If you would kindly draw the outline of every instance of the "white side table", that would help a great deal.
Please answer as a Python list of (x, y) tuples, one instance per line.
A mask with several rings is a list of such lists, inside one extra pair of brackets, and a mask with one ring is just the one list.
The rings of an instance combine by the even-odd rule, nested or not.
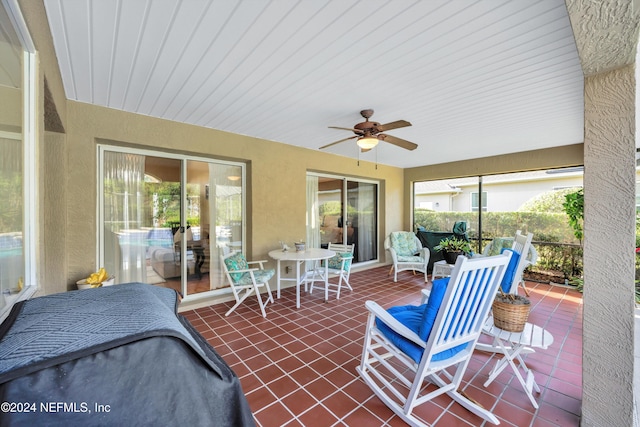
[(433, 266), (431, 281), (435, 280), (436, 278), (449, 277), (454, 268), (454, 264), (447, 264), (445, 260), (441, 260), (434, 263)]
[[(503, 330), (495, 326), (493, 322), (493, 317), (490, 316), (483, 327), (483, 332), (494, 338), (494, 343), (496, 350), (504, 354), (504, 357), (497, 361), (488, 378), (484, 385), (486, 387), (509, 365), (512, 369), (533, 405), (537, 409), (538, 405), (533, 395), (533, 391), (540, 392), (539, 386), (536, 384), (533, 373), (525, 363), (521, 356), (521, 352), (529, 347), (547, 349), (553, 342), (553, 336), (546, 330), (530, 323), (526, 323), (523, 331), (518, 333)], [(517, 360), (526, 377), (526, 381), (522, 376), (519, 369), (513, 360)]]

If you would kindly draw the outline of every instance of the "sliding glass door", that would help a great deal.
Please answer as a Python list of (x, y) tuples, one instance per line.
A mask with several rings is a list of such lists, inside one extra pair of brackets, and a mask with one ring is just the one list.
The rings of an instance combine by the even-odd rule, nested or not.
[(166, 156), (162, 153), (139, 150), (120, 151), (106, 146), (100, 148), (101, 170), (100, 219), (102, 226), (99, 262), (115, 277), (117, 283), (142, 282), (175, 289), (187, 297), (217, 290), (226, 286), (219, 262), (220, 255), (227, 251), (243, 249), (244, 233), (244, 165), (178, 156)]
[(377, 260), (377, 247), (378, 225), (377, 221), (378, 191), (378, 183), (343, 178), (310, 174), (307, 177), (307, 237), (310, 247), (327, 247), (329, 243), (355, 244), (354, 257), (355, 262), (362, 262)]

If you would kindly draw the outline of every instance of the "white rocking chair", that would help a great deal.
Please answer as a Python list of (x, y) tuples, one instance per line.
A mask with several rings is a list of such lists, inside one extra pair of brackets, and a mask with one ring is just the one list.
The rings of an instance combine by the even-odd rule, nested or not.
[[(365, 382), (384, 403), (403, 420), (414, 427), (428, 425), (413, 412), (416, 407), (444, 393), (473, 413), (494, 424), (499, 424), (498, 419), (489, 411), (468, 398), (459, 388), (474, 349), (511, 256), (508, 254), (470, 259), (459, 256), (450, 277), (434, 281), (426, 305), (395, 307), (386, 310), (371, 300), (365, 303), (369, 313), (361, 363), (357, 370)], [(426, 388), (425, 379), (435, 387)]]

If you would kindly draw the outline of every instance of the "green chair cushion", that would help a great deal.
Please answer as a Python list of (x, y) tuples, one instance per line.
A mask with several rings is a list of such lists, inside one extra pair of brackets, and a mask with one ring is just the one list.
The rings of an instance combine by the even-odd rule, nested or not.
[(235, 254), (225, 259), (224, 262), (228, 270), (231, 277), (234, 282), (238, 282), (242, 278), (245, 273), (234, 273), (231, 271), (244, 270), (249, 268), (245, 256), (240, 252), (236, 252)]

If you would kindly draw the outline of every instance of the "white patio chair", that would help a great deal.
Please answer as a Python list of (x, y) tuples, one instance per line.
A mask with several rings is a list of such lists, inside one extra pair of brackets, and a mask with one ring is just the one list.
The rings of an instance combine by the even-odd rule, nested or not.
[[(319, 265), (315, 265), (314, 269), (307, 273), (306, 279), (312, 281), (308, 292), (312, 293), (315, 281), (320, 280), (324, 281), (324, 274), (325, 272), (324, 263), (328, 261), (328, 269), (329, 279), (333, 277), (338, 277), (338, 284), (328, 282), (330, 292), (336, 292), (336, 298), (339, 299), (343, 281), (351, 292), (353, 289), (349, 282), (351, 266), (353, 261), (353, 256), (355, 248), (355, 244), (345, 245), (346, 244), (328, 243), (328, 250), (336, 252), (335, 256), (325, 261), (321, 261)], [(331, 289), (331, 286), (335, 286), (337, 289)]]
[[(266, 317), (265, 307), (269, 302), (273, 303), (274, 301), (268, 281), (275, 273), (275, 269), (264, 269), (263, 263), (268, 262), (263, 260), (248, 262), (245, 258), (242, 252), (236, 251), (221, 255), (221, 263), (230, 286), (236, 300), (236, 304), (224, 315), (227, 316), (232, 312), (248, 297), (255, 292), (263, 317)], [(265, 287), (267, 291), (268, 297), (263, 303), (260, 293), (260, 287)], [(258, 264), (260, 268), (249, 268), (254, 264)]]
[(394, 273), (394, 282), (397, 282), (397, 274), (401, 271), (411, 270), (415, 273), (417, 271), (423, 273), (425, 282), (427, 281), (427, 268), (430, 256), (430, 252), (428, 248), (424, 248), (420, 240), (413, 232), (398, 231), (390, 233), (384, 241), (384, 247), (391, 255), (393, 263), (392, 269)]
[(494, 256), (470, 259), (459, 256), (450, 277), (434, 281), (426, 303), (419, 306), (409, 306), (395, 307), (385, 310), (373, 301), (366, 301), (366, 307), (369, 312), (361, 362), (357, 370), (365, 382), (388, 407), (411, 426), (425, 426), (425, 422), (416, 416), (414, 411), (416, 407), (445, 393), (473, 413), (494, 424), (500, 424), (493, 414), (476, 403), (459, 390), (462, 379), (510, 259), (511, 254)]

